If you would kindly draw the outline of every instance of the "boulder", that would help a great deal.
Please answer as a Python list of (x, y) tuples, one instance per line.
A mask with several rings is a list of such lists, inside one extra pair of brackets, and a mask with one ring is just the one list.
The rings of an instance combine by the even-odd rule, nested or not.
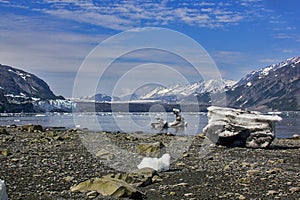
[(7, 200), (8, 198), (6, 190), (6, 188), (4, 180), (1, 180), (0, 178), (0, 199), (3, 200)]
[(0, 128), (0, 136), (1, 134), (4, 135), (8, 135), (9, 134), (5, 128)]
[(203, 130), (204, 133), (210, 140), (219, 145), (229, 146), (233, 147), (235, 146), (257, 148), (265, 148), (269, 146), (275, 137), (275, 122), (280, 121), (281, 117), (274, 115), (264, 115), (259, 112), (250, 111), (246, 111), (239, 109), (226, 108), (220, 107), (212, 106), (208, 108), (208, 124)]
[(149, 157), (153, 157), (155, 158), (160, 157), (166, 152), (164, 144), (161, 142), (156, 142), (154, 143), (142, 143), (138, 144), (137, 149), (137, 153), (144, 156)]
[(100, 177), (102, 178), (98, 178), (90, 179), (86, 181), (80, 183), (70, 188), (71, 192), (82, 192), (86, 193), (91, 191), (95, 191), (104, 196), (110, 196), (116, 198), (123, 198), (123, 197), (127, 198), (138, 199), (142, 198), (143, 193), (124, 181), (119, 179), (107, 177)]
[(298, 134), (293, 134), (292, 139), (300, 139), (300, 135)]
[(114, 178), (122, 180), (129, 184), (133, 185), (137, 187), (143, 187), (152, 184), (154, 176), (158, 176), (157, 171), (151, 168), (140, 168), (142, 169), (135, 170), (135, 171), (124, 174), (125, 173), (110, 174), (103, 177), (105, 177)]
[(99, 150), (96, 154), (96, 157), (102, 160), (110, 160), (114, 159), (114, 154), (113, 154), (110, 152), (104, 149)]
[(40, 125), (28, 124), (30, 125), (23, 125), (21, 128), (21, 130), (29, 132), (43, 132), (44, 130), (42, 126)]

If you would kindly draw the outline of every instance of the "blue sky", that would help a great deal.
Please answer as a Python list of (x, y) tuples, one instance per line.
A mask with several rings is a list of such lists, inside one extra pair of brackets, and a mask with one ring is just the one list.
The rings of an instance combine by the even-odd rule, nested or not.
[[(236, 1), (228, 0), (218, 1), (214, 0), (190, 1), (165, 0), (159, 1), (114, 1), (104, 0), (100, 1), (46, 0), (29, 1), (25, 0), (0, 0), (0, 10), (1, 14), (0, 23), (0, 63), (9, 65), (26, 70), (39, 76), (45, 80), (56, 94), (61, 94), (67, 97), (72, 96), (73, 85), (76, 74), (85, 58), (99, 43), (112, 36), (134, 28), (153, 27), (167, 28), (184, 34), (196, 41), (207, 51), (215, 63), (224, 79), (238, 80), (247, 73), (259, 68), (276, 63), (288, 58), (300, 55), (300, 18), (299, 14), (300, 0), (244, 0)], [(129, 58), (119, 60), (119, 68), (137, 61), (141, 64), (144, 57), (151, 60), (149, 55), (138, 52)], [(168, 63), (171, 56), (165, 56), (161, 61), (162, 65)], [(111, 74), (105, 79), (119, 79)], [(127, 61), (122, 63), (121, 60)]]

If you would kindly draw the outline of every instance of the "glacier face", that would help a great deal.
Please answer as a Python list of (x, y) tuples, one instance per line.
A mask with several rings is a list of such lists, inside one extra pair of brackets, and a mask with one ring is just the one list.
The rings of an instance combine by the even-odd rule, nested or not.
[(54, 100), (45, 100), (39, 101), (41, 100), (35, 101), (33, 101), (34, 109), (39, 111), (42, 112), (53, 112), (57, 111), (62, 112), (72, 112), (73, 109), (76, 108), (76, 103), (70, 100), (67, 100), (58, 99)]

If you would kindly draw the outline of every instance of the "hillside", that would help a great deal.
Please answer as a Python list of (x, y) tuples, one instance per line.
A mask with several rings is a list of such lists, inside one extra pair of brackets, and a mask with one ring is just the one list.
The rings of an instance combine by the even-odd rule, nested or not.
[(19, 69), (14, 68), (10, 66), (0, 64), (0, 112), (34, 112), (57, 111), (61, 111), (60, 106), (64, 106), (65, 101), (62, 96), (56, 96), (51, 90), (47, 83), (33, 74), (24, 71)]
[(294, 57), (281, 62), (280, 63), (271, 65), (255, 71), (247, 75), (243, 78), (227, 92), (227, 97), (229, 107), (246, 108), (250, 110), (268, 110), (289, 111), (300, 110), (300, 57)]

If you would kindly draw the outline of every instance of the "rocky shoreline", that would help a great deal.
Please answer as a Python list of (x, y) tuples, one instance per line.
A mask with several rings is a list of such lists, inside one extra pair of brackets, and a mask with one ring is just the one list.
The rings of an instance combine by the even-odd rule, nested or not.
[[(137, 188), (143, 193), (142, 199), (300, 199), (300, 139), (280, 139), (276, 138), (268, 149), (231, 148), (213, 145), (207, 141), (206, 137), (200, 134), (194, 137), (180, 136), (181, 140), (185, 138), (191, 139), (191, 144), (187, 150), (171, 163), (170, 170), (163, 172), (159, 172), (156, 181), (146, 186)], [(114, 199), (110, 197), (105, 197), (100, 194), (94, 193), (90, 194), (78, 192), (72, 192), (69, 188), (87, 180), (121, 172), (108, 166), (84, 145), (84, 137), (91, 132), (77, 129), (66, 130), (62, 128), (51, 128), (45, 129), (40, 126), (9, 126), (0, 128), (0, 179), (5, 180), (8, 195), (9, 199)], [(160, 134), (140, 137), (141, 134), (115, 133), (92, 133), (105, 135), (114, 145), (131, 152), (137, 151), (137, 145), (141, 143), (160, 142), (167, 146), (176, 136), (169, 134)]]

